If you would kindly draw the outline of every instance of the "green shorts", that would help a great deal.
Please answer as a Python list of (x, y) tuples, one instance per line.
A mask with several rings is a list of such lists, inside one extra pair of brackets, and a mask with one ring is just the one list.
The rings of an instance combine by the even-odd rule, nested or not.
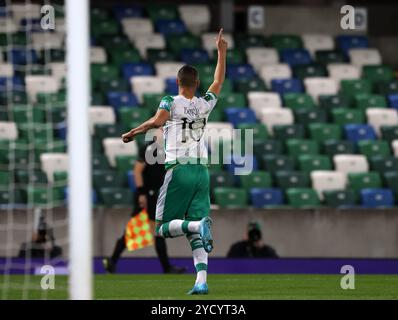
[(196, 221), (201, 219), (209, 215), (210, 209), (209, 180), (209, 174), (206, 166), (199, 164), (180, 164), (167, 170), (162, 187), (160, 189), (156, 209), (156, 223), (161, 224), (176, 219)]

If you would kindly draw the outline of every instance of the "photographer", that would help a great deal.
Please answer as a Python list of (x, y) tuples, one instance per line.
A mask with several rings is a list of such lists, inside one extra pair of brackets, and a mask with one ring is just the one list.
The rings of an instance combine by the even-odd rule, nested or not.
[(262, 241), (262, 234), (260, 226), (257, 222), (250, 222), (247, 227), (247, 240), (240, 241), (232, 245), (227, 255), (228, 258), (279, 258), (274, 248), (268, 245), (265, 245)]

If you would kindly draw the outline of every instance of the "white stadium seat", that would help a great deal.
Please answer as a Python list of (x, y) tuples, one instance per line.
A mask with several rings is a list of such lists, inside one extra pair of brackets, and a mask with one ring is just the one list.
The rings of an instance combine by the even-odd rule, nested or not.
[(13, 19), (9, 17), (0, 17), (0, 33), (16, 33), (18, 30), (17, 25)]
[(113, 107), (107, 106), (91, 106), (89, 109), (90, 133), (94, 134), (95, 132), (95, 125), (98, 124), (115, 124), (116, 122), (116, 118)]
[(329, 75), (329, 77), (333, 78), (336, 82), (339, 85), (341, 80), (350, 79), (357, 79), (361, 76), (361, 72), (359, 68), (356, 66), (351, 64), (345, 63), (330, 63), (332, 64), (328, 64), (327, 68)]
[(320, 50), (333, 50), (334, 48), (334, 41), (332, 36), (323, 34), (305, 34), (301, 36), (303, 37), (302, 38), (305, 49), (306, 48), (314, 57), (315, 51)]
[(287, 79), (292, 77), (292, 73), (291, 69), (289, 65), (284, 63), (280, 63), (278, 64), (266, 65), (261, 67), (259, 75), (266, 83), (269, 88), (272, 80), (275, 79)]
[(189, 31), (194, 34), (198, 35), (208, 30), (210, 25), (211, 16), (210, 11), (207, 5), (180, 5), (178, 8), (180, 16), (182, 20), (185, 24)]
[(346, 176), (343, 172), (333, 171), (316, 170), (311, 172), (312, 188), (316, 190), (320, 199), (323, 199), (323, 192), (328, 190), (341, 190), (345, 189), (346, 185)]
[(37, 75), (29, 75), (25, 77), (25, 80), (27, 93), (29, 97), (32, 102), (36, 102), (36, 98), (37, 93), (54, 93), (58, 91), (60, 86), (59, 87), (59, 82), (57, 78), (53, 76)]
[(164, 92), (165, 88), (165, 84), (163, 79), (157, 76), (135, 76), (130, 78), (130, 82), (132, 86), (132, 90), (140, 102), (142, 102), (144, 93), (160, 93)]
[(367, 160), (365, 156), (364, 155), (344, 154), (338, 154), (333, 157), (333, 160), (336, 172), (337, 171), (345, 173), (353, 173), (368, 172), (369, 170), (369, 165)]
[(176, 78), (179, 70), (184, 64), (185, 63), (177, 62), (158, 62), (156, 63), (155, 64), (155, 68), (157, 76), (163, 79), (170, 78)]
[(51, 62), (53, 63), (49, 63), (49, 66), (51, 71), (51, 75), (57, 79), (59, 81), (66, 77), (66, 64), (63, 62)]
[(165, 49), (166, 47), (166, 43), (164, 38), (162, 34), (150, 34), (146, 35), (140, 35), (135, 38), (134, 43), (135, 46), (138, 50), (141, 56), (141, 57), (146, 58), (148, 48), (149, 49)]
[(398, 157), (398, 140), (393, 140), (391, 144), (393, 151), (395, 157)]
[(121, 138), (117, 137), (113, 138), (107, 138), (103, 139), (103, 145), (105, 153), (107, 157), (108, 161), (112, 167), (116, 167), (116, 157), (119, 155), (127, 155), (134, 156), (138, 154), (138, 148), (137, 144), (135, 140), (129, 143), (124, 143)]
[(18, 131), (16, 123), (14, 122), (0, 121), (0, 140), (16, 140), (18, 137)]
[(41, 18), (41, 5), (37, 4), (25, 3), (23, 4), (10, 4), (9, 7), (10, 8), (12, 13), (12, 17), (16, 24), (16, 25), (20, 25), (21, 20), (25, 18), (30, 19)]
[[(208, 33), (202, 34), (202, 44), (204, 49), (208, 51), (209, 55), (212, 56), (214, 51), (216, 48), (216, 43), (215, 39), (218, 35), (218, 33), (212, 32), (213, 33)], [(234, 46), (234, 41), (232, 35), (229, 33), (224, 33), (224, 35), (223, 35), (225, 39), (228, 43), (228, 48), (233, 50)]]
[(93, 63), (106, 63), (107, 59), (107, 57), (105, 49), (102, 47), (98, 47), (98, 46), (96, 47), (91, 47), (90, 50), (90, 62)]
[(44, 153), (40, 154), (41, 168), (46, 175), (49, 182), (52, 183), (54, 182), (54, 173), (58, 171), (63, 171), (67, 172), (68, 170), (68, 154), (66, 153)]
[(304, 79), (304, 83), (306, 90), (307, 93), (312, 96), (315, 101), (319, 101), (318, 100), (319, 95), (333, 95), (337, 94), (338, 90), (338, 87), (336, 82), (334, 79), (325, 77), (312, 77)]
[(250, 63), (256, 71), (256, 72), (260, 72), (261, 68), (265, 65), (269, 65), (278, 64), (279, 60), (278, 51), (274, 48), (252, 47), (246, 49), (246, 52), (248, 63)]
[(381, 134), (381, 126), (388, 125), (398, 125), (398, 112), (396, 109), (390, 108), (370, 108), (366, 109), (366, 114), (368, 123), (373, 127), (378, 135), (379, 137)]
[[(9, 63), (0, 63), (0, 77), (13, 77), (14, 73), (14, 69), (13, 64)], [(0, 53), (1, 55), (1, 51)]]
[(135, 39), (139, 36), (148, 36), (152, 34), (153, 34), (154, 30), (152, 21), (148, 18), (137, 18), (131, 17), (129, 18), (123, 18), (121, 21), (122, 28), (125, 34), (126, 34), (130, 41), (134, 42)]
[(282, 106), (282, 101), (280, 95), (274, 92), (268, 92), (252, 91), (247, 94), (249, 106), (256, 114), (258, 118), (262, 114), (262, 110), (270, 108), (281, 108)]
[(52, 49), (62, 49), (64, 46), (64, 33), (60, 33), (56, 32), (52, 33), (46, 32), (33, 32), (31, 35), (32, 39), (33, 47), (36, 51), (47, 49), (47, 50)]
[(286, 125), (293, 124), (294, 120), (294, 118), (292, 110), (287, 108), (273, 109), (275, 108), (267, 108), (262, 110), (261, 115), (261, 122), (265, 124), (268, 130), (272, 135), (273, 131), (273, 126), (276, 125)]
[(359, 67), (360, 68), (365, 65), (375, 65), (382, 64), (382, 59), (378, 49), (375, 49), (367, 48), (365, 49), (353, 49), (349, 50), (349, 55), (351, 63)]

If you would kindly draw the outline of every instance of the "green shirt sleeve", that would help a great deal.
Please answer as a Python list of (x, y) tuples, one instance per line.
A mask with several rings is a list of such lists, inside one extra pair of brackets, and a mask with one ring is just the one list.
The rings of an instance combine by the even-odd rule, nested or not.
[(172, 96), (166, 96), (164, 97), (163, 97), (159, 105), (159, 109), (164, 109), (170, 112), (171, 107), (173, 103), (173, 99), (174, 100)]

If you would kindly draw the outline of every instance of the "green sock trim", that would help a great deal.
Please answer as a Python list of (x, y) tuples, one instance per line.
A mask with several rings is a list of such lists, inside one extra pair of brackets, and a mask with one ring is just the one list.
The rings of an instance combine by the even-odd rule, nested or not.
[(182, 224), (182, 230), (185, 234), (189, 233), (188, 227), (189, 223), (189, 221), (184, 221)]
[(203, 243), (200, 238), (196, 239), (193, 239), (190, 243), (192, 251), (197, 250), (195, 249), (203, 248)]
[(207, 264), (203, 263), (197, 263), (199, 264), (195, 265), (196, 272), (202, 271), (203, 270), (207, 271)]
[(168, 237), (170, 237), (169, 224), (169, 222), (166, 222), (168, 223), (164, 223), (161, 227), (162, 227), (162, 230), (163, 236), (167, 238)]

